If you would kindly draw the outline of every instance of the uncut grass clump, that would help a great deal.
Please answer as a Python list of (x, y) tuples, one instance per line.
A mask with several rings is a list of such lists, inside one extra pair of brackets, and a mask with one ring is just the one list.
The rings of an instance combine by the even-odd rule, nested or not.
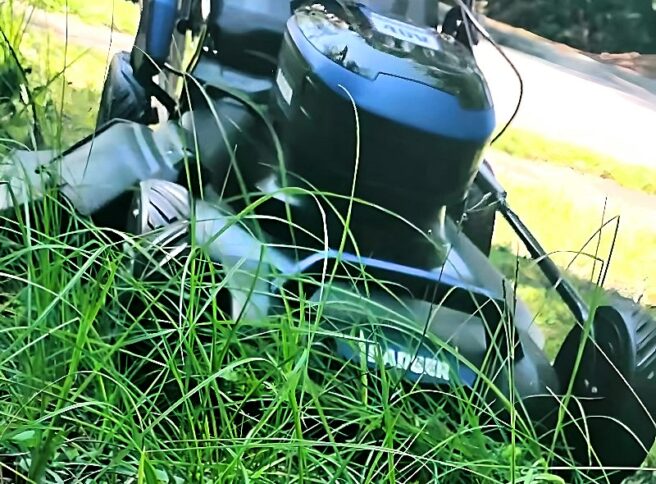
[[(319, 346), (306, 343), (322, 332), (298, 310), (253, 320), (232, 318), (223, 293), (222, 270), (195, 249), (166, 266), (164, 276), (149, 283), (130, 277), (124, 244), (137, 245), (142, 241), (103, 231), (69, 213), (58, 201), (48, 199), (30, 218), (4, 224), (18, 229), (2, 239), (3, 309), (0, 317), (1, 435), (4, 473), (10, 477), (22, 475), (35, 482), (80, 479), (89, 482), (120, 482), (141, 476), (145, 481), (214, 482), (281, 482), (289, 479), (313, 482), (426, 482), (438, 476), (441, 482), (494, 482), (506, 480), (512, 471), (518, 476), (541, 468), (538, 446), (530, 441), (515, 444), (491, 439), (498, 429), (480, 424), (480, 413), (460, 397), (450, 410), (435, 390), (399, 384), (399, 376), (390, 371), (363, 373), (357, 363), (331, 362)], [(295, 300), (296, 307), (311, 307), (312, 301)]]

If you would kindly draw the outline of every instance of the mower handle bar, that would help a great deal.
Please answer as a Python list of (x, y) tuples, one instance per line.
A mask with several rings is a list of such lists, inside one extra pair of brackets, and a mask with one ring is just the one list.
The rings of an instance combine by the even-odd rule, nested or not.
[(493, 197), (497, 209), (517, 234), (547, 279), (553, 286), (580, 324), (584, 324), (587, 320), (590, 312), (589, 308), (573, 285), (565, 278), (560, 270), (521, 219), (510, 207), (507, 201), (507, 193), (496, 178), (488, 163), (482, 163), (475, 182), (484, 193), (489, 193)]

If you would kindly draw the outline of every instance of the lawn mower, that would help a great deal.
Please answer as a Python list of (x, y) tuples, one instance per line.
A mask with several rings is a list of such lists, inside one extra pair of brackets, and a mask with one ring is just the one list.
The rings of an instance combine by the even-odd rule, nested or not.
[[(626, 298), (614, 297), (602, 305), (589, 305), (562, 273), (511, 207), (485, 156), (497, 126), (490, 90), (474, 56), (473, 45), (487, 35), (470, 2), (457, 0), (443, 16), (437, 2), (232, 0), (190, 1), (152, 0), (141, 2), (142, 16), (133, 52), (115, 55), (109, 68), (95, 132), (61, 153), (14, 151), (2, 167), (1, 207), (6, 214), (38, 199), (52, 186), (78, 213), (99, 225), (146, 238), (150, 250), (135, 254), (131, 270), (139, 277), (150, 278), (192, 245), (203, 247), (209, 258), (223, 268), (230, 297), (227, 310), (236, 318), (262, 318), (280, 311), (292, 293), (322, 335), (307, 338), (340, 361), (351, 362), (373, 372), (385, 368), (413, 384), (435, 386), (449, 393), (467, 390), (500, 414), (517, 411), (552, 439), (557, 428), (567, 446), (566, 453), (582, 467), (637, 468), (644, 462), (656, 438), (656, 323), (644, 309)], [(528, 307), (518, 298), (514, 287), (489, 260), (495, 221), (499, 215), (511, 226), (577, 321), (553, 362), (545, 356), (543, 338)], [(198, 49), (186, 69), (169, 65), (172, 37), (188, 30), (198, 37)], [(161, 72), (178, 75), (182, 83), (178, 97), (152, 80)], [(157, 119), (153, 99), (168, 109), (167, 119)], [(617, 483), (626, 472), (608, 477)]]

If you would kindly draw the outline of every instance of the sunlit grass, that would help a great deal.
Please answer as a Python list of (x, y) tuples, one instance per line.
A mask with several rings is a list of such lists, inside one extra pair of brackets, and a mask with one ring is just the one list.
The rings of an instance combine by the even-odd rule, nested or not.
[[(29, 16), (16, 14), (13, 10), (13, 1), (0, 5), (0, 26), (17, 47), (16, 51), (27, 78), (27, 82), (17, 74), (13, 87), (5, 86), (9, 95), (13, 89), (18, 91), (18, 83), (24, 85), (23, 92), (29, 91), (46, 146), (62, 145), (67, 146), (90, 133), (95, 125), (98, 102), (109, 59), (106, 52), (71, 44), (65, 44), (60, 37), (43, 30), (34, 29), (28, 23)], [(5, 121), (7, 129), (15, 134), (14, 139), (25, 138), (25, 122), (32, 117), (21, 116), (11, 122), (9, 118)], [(3, 64), (9, 73), (17, 72), (13, 58), (3, 46), (1, 57)], [(19, 113), (31, 112), (32, 108), (25, 104), (28, 100), (23, 94), (15, 97), (17, 101), (22, 100), (17, 109)]]
[(656, 168), (624, 163), (610, 156), (568, 143), (549, 139), (539, 134), (521, 129), (511, 128), (495, 143), (495, 149), (523, 159), (530, 160), (545, 161), (557, 165), (575, 169), (580, 172), (589, 174), (615, 181), (622, 186), (652, 194), (656, 194)]
[[(61, 216), (67, 211), (51, 200), (18, 227), (25, 231), (10, 242), (10, 231), (0, 233), (0, 455), (0, 472), (14, 479), (14, 473), (36, 478), (111, 482), (277, 482), (293, 480), (307, 482), (451, 482), (560, 482), (548, 470), (555, 456), (516, 427), (514, 439), (495, 440), (490, 437), (495, 428), (484, 423), (486, 411), (461, 400), (450, 410), (429, 390), (396, 386), (393, 372), (370, 373), (368, 382), (352, 367), (339, 363), (329, 369), (315, 364), (320, 353), (307, 347), (304, 339), (319, 332), (298, 310), (255, 321), (233, 320), (216, 294), (222, 283), (221, 269), (198, 253), (179, 258), (165, 284), (143, 284), (125, 272), (126, 254), (111, 235), (76, 218), (64, 225)], [(599, 226), (601, 208), (594, 203), (579, 207), (558, 192), (550, 192), (502, 175), (512, 194), (512, 202), (549, 249), (575, 248)], [(49, 134), (54, 143), (65, 146), (92, 129), (105, 63), (103, 54), (88, 52), (46, 89), (52, 104)], [(39, 80), (48, 79), (84, 51), (79, 48), (28, 35), (20, 49)], [(529, 263), (524, 265), (519, 291), (533, 307), (545, 306), (538, 320), (548, 335), (548, 351), (553, 352), (567, 325), (564, 314), (554, 310), (555, 298), (547, 294)], [(497, 249), (494, 260), (512, 274), (516, 255)], [(633, 223), (622, 237), (649, 237), (649, 229)], [(131, 315), (125, 308), (130, 300), (140, 300), (146, 307), (141, 315)], [(497, 244), (513, 247), (513, 238), (500, 228)], [(182, 311), (172, 311), (168, 297), (178, 304), (182, 293), (186, 296)], [(636, 277), (637, 267), (616, 276)], [(575, 269), (584, 278), (586, 266)]]
[[(589, 179), (551, 167), (547, 164), (539, 164), (537, 170), (523, 170), (522, 166), (529, 162), (492, 156), (492, 161), (498, 158), (499, 162), (495, 167), (498, 177), (509, 193), (509, 201), (534, 232), (544, 247), (562, 267), (569, 267), (570, 273), (584, 280), (596, 282), (601, 272), (601, 264), (579, 253), (594, 255), (610, 263), (605, 284), (610, 288), (614, 288), (631, 297), (643, 297), (643, 303), (656, 305), (656, 253), (651, 249), (656, 246), (656, 228), (653, 222), (654, 199), (641, 194), (631, 197), (621, 191), (605, 192), (606, 186), (598, 187)], [(500, 222), (496, 236), (497, 244), (507, 246), (517, 239), (506, 225)], [(601, 237), (595, 236), (604, 222), (619, 216), (619, 231), (615, 239), (615, 224), (611, 223), (602, 230)]]
[(128, 0), (118, 0), (96, 1), (91, 2), (83, 0), (30, 0), (23, 2), (48, 11), (60, 13), (67, 13), (90, 25), (100, 25), (121, 32), (132, 34), (136, 32), (139, 20), (139, 5)]
[[(75, 45), (64, 46), (59, 38), (41, 33), (28, 32), (23, 40), (22, 52), (32, 70), (31, 78), (36, 85), (47, 86), (43, 96), (44, 102), (42, 107), (48, 123), (46, 127), (50, 138), (62, 141), (63, 146), (67, 146), (91, 132), (95, 124), (101, 89), (109, 59), (105, 53)], [(63, 119), (63, 123), (57, 121)]]

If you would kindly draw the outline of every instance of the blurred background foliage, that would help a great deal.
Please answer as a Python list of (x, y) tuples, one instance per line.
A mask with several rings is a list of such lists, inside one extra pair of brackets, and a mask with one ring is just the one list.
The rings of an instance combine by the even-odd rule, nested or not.
[(523, 28), (554, 41), (564, 43), (581, 50), (597, 53), (608, 52), (612, 53), (631, 52), (635, 51), (645, 54), (656, 54), (656, 1), (652, 0), (488, 0), (486, 9), (488, 17)]

